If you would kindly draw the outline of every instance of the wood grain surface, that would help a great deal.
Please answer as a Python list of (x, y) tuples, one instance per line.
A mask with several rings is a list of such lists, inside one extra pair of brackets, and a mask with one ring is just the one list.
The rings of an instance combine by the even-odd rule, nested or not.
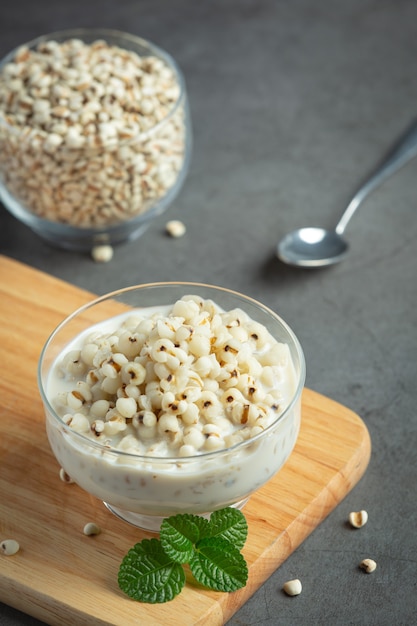
[[(19, 541), (21, 549), (15, 556), (0, 556), (0, 600), (52, 625), (152, 625), (169, 624), (217, 626), (225, 623), (351, 490), (366, 470), (371, 450), (369, 434), (362, 420), (349, 409), (309, 389), (304, 390), (301, 432), (293, 453), (283, 469), (250, 499), (244, 510), (249, 526), (249, 535), (244, 551), (249, 567), (249, 580), (246, 588), (230, 594), (213, 592), (201, 589), (189, 581), (181, 594), (169, 603), (158, 605), (139, 604), (124, 596), (117, 586), (117, 574), (120, 561), (129, 548), (147, 534), (115, 518), (102, 504), (75, 485), (64, 484), (59, 478), (59, 468), (50, 450), (45, 431), (43, 409), (37, 387), (37, 362), (44, 342), (55, 327), (68, 314), (93, 298), (91, 294), (0, 255), (0, 345), (2, 369), (0, 383), (0, 539), (13, 538)], [(83, 527), (89, 520), (101, 525), (102, 533), (94, 537), (84, 536)]]

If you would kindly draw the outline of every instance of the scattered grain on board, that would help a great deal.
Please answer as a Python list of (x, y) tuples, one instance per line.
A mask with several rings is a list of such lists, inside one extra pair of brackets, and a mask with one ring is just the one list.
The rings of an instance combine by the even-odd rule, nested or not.
[(84, 527), (83, 529), (83, 533), (88, 536), (90, 536), (97, 535), (101, 533), (101, 529), (96, 523), (92, 522), (88, 522)]
[(0, 542), (0, 553), (6, 556), (10, 556), (15, 554), (19, 551), (20, 547), (19, 543), (16, 540), (12, 539), (6, 539)]

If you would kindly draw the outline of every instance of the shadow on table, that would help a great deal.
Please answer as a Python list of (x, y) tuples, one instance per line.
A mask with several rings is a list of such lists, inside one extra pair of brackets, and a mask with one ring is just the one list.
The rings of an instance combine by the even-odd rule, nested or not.
[(256, 277), (262, 284), (270, 286), (273, 285), (293, 285), (298, 286), (304, 284), (308, 281), (323, 277), (330, 272), (334, 271), (337, 265), (312, 268), (306, 268), (287, 265), (278, 259), (272, 251), (258, 267), (258, 274)]

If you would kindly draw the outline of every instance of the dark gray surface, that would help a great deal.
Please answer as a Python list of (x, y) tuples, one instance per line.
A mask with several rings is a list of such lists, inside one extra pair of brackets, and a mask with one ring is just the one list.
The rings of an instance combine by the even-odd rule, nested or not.
[[(412, 625), (417, 623), (416, 443), (417, 263), (417, 160), (373, 193), (346, 230), (352, 253), (342, 264), (325, 270), (297, 270), (282, 265), (274, 256), (276, 241), (292, 228), (308, 225), (333, 226), (357, 185), (397, 136), (417, 114), (417, 3), (413, 0), (259, 0), (196, 2), (191, 0), (151, 1), (12, 0), (0, 7), (0, 55), (29, 38), (63, 27), (106, 26), (126, 30), (153, 40), (174, 55), (185, 73), (190, 100), (195, 144), (191, 170), (183, 190), (173, 206), (153, 224), (144, 238), (117, 249), (110, 265), (96, 265), (86, 256), (53, 250), (0, 208), (0, 252), (100, 294), (133, 283), (175, 279), (203, 281), (230, 287), (254, 296), (281, 313), (298, 335), (306, 352), (308, 386), (344, 404), (362, 416), (370, 431), (374, 449), (369, 469), (358, 486), (229, 622), (229, 626), (376, 625)], [(0, 604), (1, 626), (39, 624), (36, 620)], [(164, 236), (165, 221), (176, 217), (187, 224), (187, 236), (175, 241)], [(367, 509), (370, 520), (365, 528), (354, 532), (345, 523), (350, 510)], [(294, 599), (281, 592), (283, 582), (298, 576), (303, 582), (303, 593)], [(359, 571), (358, 564), (364, 556), (375, 559), (379, 568), (370, 576)]]

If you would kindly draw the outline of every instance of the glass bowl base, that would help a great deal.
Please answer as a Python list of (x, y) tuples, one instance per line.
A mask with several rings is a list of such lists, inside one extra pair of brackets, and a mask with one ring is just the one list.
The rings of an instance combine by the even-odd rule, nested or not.
[[(165, 516), (149, 515), (145, 515), (124, 510), (104, 502), (104, 504), (108, 510), (120, 519), (133, 525), (136, 527), (149, 532), (158, 533), (160, 529), (161, 524), (166, 517)], [(249, 499), (248, 497), (230, 506), (241, 510), (245, 505)], [(210, 518), (211, 513), (199, 514), (206, 519)]]

